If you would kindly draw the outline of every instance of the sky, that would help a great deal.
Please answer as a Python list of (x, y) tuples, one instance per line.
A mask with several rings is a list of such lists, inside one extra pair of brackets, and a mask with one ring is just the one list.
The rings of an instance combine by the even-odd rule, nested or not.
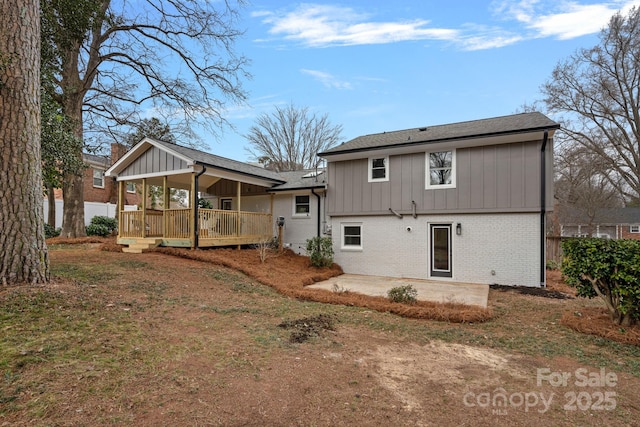
[(598, 44), (600, 31), (619, 9), (624, 13), (634, 5), (640, 6), (640, 0), (601, 1), (527, 0), (501, 0), (489, 1), (467, 0), (366, 0), (291, 2), (280, 0), (255, 1), (242, 9), (242, 19), (238, 25), (247, 32), (236, 44), (236, 50), (251, 60), (248, 70), (253, 76), (242, 84), (248, 95), (247, 106), (229, 106), (225, 116), (233, 126), (216, 139), (212, 135), (202, 134), (208, 152), (241, 161), (253, 160), (246, 150), (248, 144), (245, 136), (260, 115), (291, 104), (321, 115), (327, 114), (331, 123), (343, 127), (342, 140), (347, 141), (361, 135), (508, 115), (521, 111), (523, 106), (541, 99), (540, 87), (549, 79), (555, 66), (581, 48), (589, 48)]

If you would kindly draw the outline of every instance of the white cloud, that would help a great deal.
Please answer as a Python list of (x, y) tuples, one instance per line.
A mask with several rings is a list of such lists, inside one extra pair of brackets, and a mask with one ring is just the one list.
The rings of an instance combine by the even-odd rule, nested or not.
[(294, 40), (311, 47), (323, 47), (335, 45), (344, 45), (381, 44), (403, 41), (435, 39), (440, 40), (448, 40), (453, 39), (458, 35), (456, 30), (441, 28), (428, 28), (428, 20), (407, 20), (395, 22), (382, 22), (366, 21), (369, 17), (364, 14), (357, 13), (352, 8), (326, 5), (304, 4), (293, 11), (282, 15), (260, 13), (254, 16), (261, 16), (264, 23), (271, 25), (269, 33), (273, 35), (283, 36), (286, 40)]
[(582, 4), (578, 1), (556, 0), (496, 0), (490, 6), (493, 17), (503, 23), (500, 27), (487, 27), (486, 23), (460, 23), (459, 28), (432, 27), (427, 19), (402, 20), (381, 22), (373, 20), (370, 15), (359, 13), (349, 7), (314, 4), (303, 4), (292, 11), (279, 13), (262, 11), (252, 14), (271, 27), (268, 31), (270, 35), (299, 43), (308, 47), (321, 47), (394, 43), (406, 41), (435, 40), (457, 45), (466, 50), (478, 50), (504, 47), (528, 39), (550, 37), (565, 40), (599, 32), (608, 22), (613, 14), (620, 10), (625, 13), (633, 6), (640, 6), (640, 0), (610, 0), (592, 4)]
[[(503, 1), (495, 8), (494, 13), (501, 14), (524, 24), (526, 29), (533, 30), (531, 37), (555, 37), (562, 40), (570, 39), (590, 34), (598, 33), (602, 28), (606, 27), (611, 17), (622, 8), (623, 13), (633, 6), (640, 6), (640, 1), (636, 0), (630, 1), (609, 1), (592, 4), (581, 4), (575, 1), (565, 1), (543, 2), (536, 0), (521, 0), (519, 1)], [(550, 11), (550, 13), (538, 12), (536, 10)]]
[(352, 89), (351, 83), (337, 79), (336, 77), (328, 73), (316, 70), (305, 69), (301, 69), (300, 71), (313, 77), (317, 80), (321, 82), (325, 87), (335, 89), (348, 90)]

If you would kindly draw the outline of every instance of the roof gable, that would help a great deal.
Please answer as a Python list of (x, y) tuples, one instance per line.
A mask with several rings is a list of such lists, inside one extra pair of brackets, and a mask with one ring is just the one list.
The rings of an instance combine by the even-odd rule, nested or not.
[(197, 164), (204, 166), (209, 170), (217, 170), (259, 179), (277, 183), (285, 182), (278, 173), (245, 163), (218, 156), (198, 150), (149, 138), (144, 138), (116, 162), (112, 167), (107, 170), (106, 175), (119, 177), (130, 176), (139, 177), (146, 174), (154, 174), (163, 172), (182, 171), (186, 172), (190, 168)]

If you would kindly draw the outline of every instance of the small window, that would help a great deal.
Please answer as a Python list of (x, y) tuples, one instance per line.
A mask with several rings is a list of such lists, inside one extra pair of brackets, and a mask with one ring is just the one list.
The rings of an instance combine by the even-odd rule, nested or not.
[(294, 215), (308, 216), (310, 212), (310, 199), (309, 195), (296, 195), (295, 198)]
[(630, 225), (629, 232), (632, 233), (640, 233), (640, 225)]
[(126, 185), (126, 191), (129, 193), (135, 193), (136, 191), (135, 184), (131, 182), (127, 182)]
[(221, 199), (220, 202), (220, 208), (223, 210), (232, 210), (232, 199)]
[(382, 157), (378, 158), (369, 158), (369, 172), (368, 181), (371, 182), (384, 181), (388, 181), (389, 172), (388, 169), (388, 157)]
[(99, 169), (93, 169), (93, 186), (95, 187), (104, 188), (104, 171)]
[(362, 224), (342, 224), (342, 249), (351, 249), (362, 250)]
[(426, 168), (427, 172), (426, 177), (426, 189), (445, 188), (455, 188), (455, 150), (445, 151), (427, 153), (426, 158)]

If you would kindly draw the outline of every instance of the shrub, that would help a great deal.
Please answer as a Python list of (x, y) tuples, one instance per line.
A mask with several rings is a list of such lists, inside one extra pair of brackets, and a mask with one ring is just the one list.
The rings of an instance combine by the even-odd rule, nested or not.
[(117, 229), (117, 219), (105, 216), (94, 216), (91, 220), (90, 225), (102, 226), (106, 227), (108, 231), (107, 235)]
[(389, 290), (387, 294), (389, 299), (393, 302), (409, 304), (413, 304), (417, 302), (417, 290), (411, 285), (404, 285), (406, 286), (395, 287)]
[(100, 224), (90, 224), (90, 225), (86, 227), (86, 232), (87, 236), (98, 236), (105, 237), (110, 236), (111, 232), (107, 226)]
[(558, 261), (550, 259), (546, 261), (546, 269), (549, 270), (558, 270), (560, 266), (559, 265)]
[(59, 228), (56, 229), (55, 227), (50, 225), (46, 222), (44, 225), (45, 234), (45, 238), (50, 238), (59, 236), (61, 232), (61, 229)]
[(614, 240), (594, 238), (583, 238), (579, 239), (568, 239), (562, 243), (563, 252), (565, 256), (562, 266), (562, 272), (568, 284), (575, 287), (579, 296), (590, 298), (598, 296), (603, 300), (614, 322), (620, 325), (627, 326), (635, 322), (640, 316), (640, 241), (630, 240)]
[(310, 258), (311, 264), (316, 267), (330, 267), (333, 263), (333, 254), (334, 256), (332, 241), (331, 237), (316, 237), (307, 240), (306, 251)]

